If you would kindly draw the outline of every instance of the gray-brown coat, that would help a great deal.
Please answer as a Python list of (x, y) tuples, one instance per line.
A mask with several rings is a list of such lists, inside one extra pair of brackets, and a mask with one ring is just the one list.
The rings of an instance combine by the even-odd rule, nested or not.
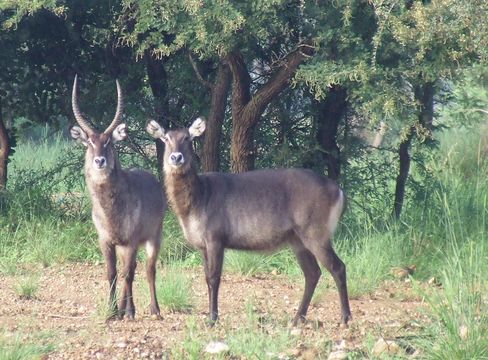
[(118, 315), (120, 319), (125, 315), (132, 319), (135, 314), (132, 291), (132, 284), (135, 272), (137, 247), (145, 245), (147, 254), (147, 276), (151, 294), (150, 310), (153, 315), (160, 316), (155, 289), (155, 278), (157, 257), (161, 246), (162, 236), (162, 222), (167, 206), (165, 194), (158, 180), (149, 172), (136, 169), (128, 170), (122, 169), (114, 147), (115, 143), (127, 137), (125, 124), (119, 124), (122, 110), (122, 97), (120, 87), (117, 81), (118, 97), (118, 104), (115, 117), (110, 126), (102, 133), (97, 133), (82, 116), (77, 104), (77, 77), (75, 77), (72, 100), (75, 117), (79, 125), (71, 128), (71, 136), (86, 147), (85, 164), (85, 178), (92, 202), (92, 218), (98, 233), (100, 247), (106, 261), (110, 292), (110, 306), (114, 313), (117, 309), (115, 302), (115, 296), (117, 276), (116, 265), (116, 250), (120, 254), (123, 264), (122, 276), (125, 283), (118, 307)]
[(155, 120), (148, 123), (147, 130), (153, 137), (161, 139), (165, 144), (164, 166), (166, 187), (169, 200), (175, 211), (186, 238), (192, 245), (202, 250), (210, 302), (209, 306), (210, 320), (215, 321), (218, 316), (217, 300), (225, 248), (252, 250), (272, 250), (288, 245), (294, 252), (305, 275), (305, 290), (294, 323), (304, 318), (321, 273), (318, 261), (331, 272), (338, 287), (342, 310), (342, 322), (346, 323), (351, 317), (347, 292), (345, 265), (334, 252), (331, 240), (344, 208), (344, 194), (336, 183), (309, 170), (299, 169), (264, 170), (247, 172), (238, 174), (216, 173), (196, 174), (191, 140), (202, 134), (205, 128), (205, 121), (198, 118), (189, 129), (181, 129), (165, 132)]

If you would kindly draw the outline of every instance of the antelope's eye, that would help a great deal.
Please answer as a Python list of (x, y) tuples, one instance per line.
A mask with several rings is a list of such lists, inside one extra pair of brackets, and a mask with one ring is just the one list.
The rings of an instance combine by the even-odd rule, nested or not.
[(186, 136), (183, 137), (183, 141), (185, 141), (185, 142), (190, 140), (190, 137), (186, 135)]

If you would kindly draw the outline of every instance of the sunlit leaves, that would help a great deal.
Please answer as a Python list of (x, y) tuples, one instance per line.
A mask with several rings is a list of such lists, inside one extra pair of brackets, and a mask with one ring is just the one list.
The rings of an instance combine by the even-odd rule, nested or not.
[(60, 3), (56, 0), (0, 0), (0, 13), (4, 14), (5, 18), (0, 18), (3, 23), (1, 24), (4, 29), (13, 29), (23, 17), (32, 15), (42, 9), (46, 9), (52, 12), (58, 16), (63, 16), (66, 10), (66, 6), (59, 4)]

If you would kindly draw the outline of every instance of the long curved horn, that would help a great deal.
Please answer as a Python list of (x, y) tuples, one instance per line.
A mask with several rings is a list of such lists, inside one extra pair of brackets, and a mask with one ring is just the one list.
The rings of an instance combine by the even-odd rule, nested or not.
[(78, 80), (77, 74), (76, 73), (74, 80), (73, 88), (72, 93), (72, 107), (75, 118), (77, 122), (80, 126), (86, 133), (90, 135), (90, 134), (94, 133), (94, 131), (91, 127), (88, 122), (83, 116), (78, 106), (77, 96)]
[(116, 112), (114, 118), (112, 122), (109, 126), (103, 133), (108, 134), (114, 131), (114, 130), (118, 125), (120, 123), (123, 109), (123, 97), (121, 87), (119, 83), (118, 79), (116, 79), (117, 93), (117, 107)]

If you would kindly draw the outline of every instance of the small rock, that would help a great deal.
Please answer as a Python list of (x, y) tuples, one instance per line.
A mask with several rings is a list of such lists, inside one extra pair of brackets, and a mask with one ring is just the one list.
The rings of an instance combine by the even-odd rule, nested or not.
[(346, 341), (343, 339), (338, 342), (336, 342), (333, 348), (335, 350), (344, 350), (346, 347)]
[(416, 349), (411, 355), (411, 358), (420, 358), (422, 357), (422, 353), (420, 349)]
[(392, 355), (398, 354), (399, 350), (400, 352), (400, 347), (395, 341), (380, 339), (375, 343), (374, 347), (373, 345), (372, 354), (377, 357), (378, 357), (383, 354)]
[(415, 272), (416, 268), (415, 264), (408, 266), (395, 267), (390, 270), (391, 274), (395, 277), (399, 279), (404, 279), (411, 275)]
[(462, 340), (466, 340), (468, 338), (469, 332), (468, 327), (465, 325), (461, 325), (459, 328), (459, 335)]
[(301, 359), (306, 360), (313, 360), (317, 359), (318, 355), (318, 350), (314, 348), (311, 348), (307, 349), (302, 352)]
[(300, 328), (293, 328), (290, 332), (291, 335), (293, 336), (297, 336), (297, 337), (301, 335), (302, 331)]
[(437, 278), (433, 277), (431, 277), (428, 281), (428, 283), (429, 285), (440, 286), (441, 284)]
[(347, 359), (348, 355), (344, 350), (338, 350), (330, 353), (328, 357), (328, 360), (340, 360)]
[(125, 348), (129, 345), (125, 342), (120, 342), (116, 344), (116, 347), (121, 348)]
[(208, 343), (206, 347), (205, 348), (205, 352), (208, 353), (213, 354), (217, 354), (229, 351), (229, 346), (223, 342), (213, 341), (209, 343)]
[(287, 355), (292, 357), (293, 358), (298, 358), (302, 353), (302, 349), (300, 347), (296, 347), (292, 349), (291, 348), (288, 352), (287, 350)]

